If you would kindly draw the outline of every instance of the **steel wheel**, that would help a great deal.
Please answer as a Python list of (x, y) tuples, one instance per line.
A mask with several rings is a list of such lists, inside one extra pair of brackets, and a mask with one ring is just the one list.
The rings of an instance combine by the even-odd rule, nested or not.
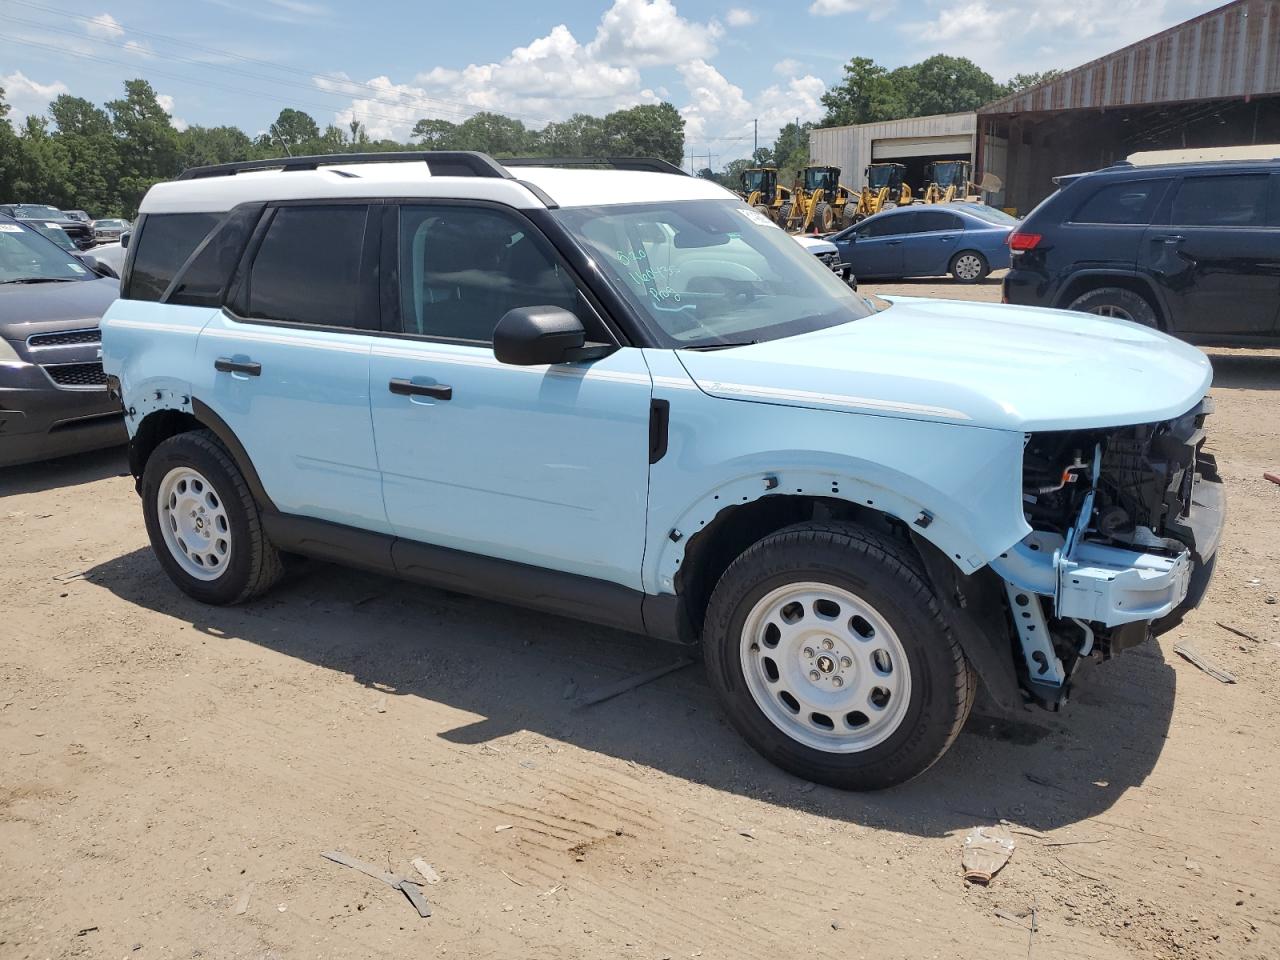
[(742, 670), (752, 697), (770, 722), (792, 740), (822, 752), (846, 754), (864, 751), (886, 740), (900, 727), (911, 698), (911, 676), (906, 653), (894, 630), (873, 606), (847, 590), (827, 584), (801, 581), (773, 590), (758, 601), (747, 615), (741, 638)]
[(186, 574), (198, 580), (211, 581), (220, 577), (227, 568), (231, 558), (232, 537), (230, 524), (222, 498), (205, 477), (190, 467), (175, 467), (167, 472), (160, 483), (156, 498), (157, 517), (164, 541), (174, 559)]
[(983, 273), (984, 265), (981, 257), (974, 253), (963, 253), (954, 260), (953, 271), (958, 280), (970, 282), (979, 279)]

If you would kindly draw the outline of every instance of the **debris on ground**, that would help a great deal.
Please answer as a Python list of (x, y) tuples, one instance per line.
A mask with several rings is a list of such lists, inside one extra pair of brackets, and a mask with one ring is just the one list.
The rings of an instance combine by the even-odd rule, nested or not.
[(1015, 841), (1007, 827), (1001, 826), (974, 827), (965, 838), (962, 853), (962, 864), (965, 879), (970, 882), (986, 885), (1009, 860), (1015, 847)]
[(513, 824), (501, 824), (494, 827), (494, 832), (502, 832), (513, 828)]
[(689, 658), (680, 658), (674, 662), (595, 689), (582, 696), (576, 704), (576, 708), (591, 706), (613, 698), (638, 687), (654, 681), (668, 674), (692, 665), (694, 661)]
[[(432, 912), (429, 904), (423, 896), (418, 885), (396, 874), (386, 871), (375, 865), (357, 859), (339, 851), (321, 852), (321, 856), (338, 864), (355, 869), (404, 893), (421, 917), (430, 917)], [(281, 905), (282, 911), (285, 905)]]
[(99, 930), (99, 926), (89, 926), (91, 927), (82, 928), (77, 932), (77, 936), (84, 936), (89, 933), (94, 932)]
[(1234, 676), (1214, 663), (1196, 650), (1187, 641), (1181, 641), (1174, 644), (1173, 650), (1185, 659), (1215, 679), (1226, 684), (1233, 684), (1237, 682)]
[(1245, 632), (1220, 621), (1215, 621), (1216, 625), (1225, 630), (1237, 636), (1258, 643), (1262, 642), (1255, 637)]
[(235, 915), (241, 915), (246, 912), (250, 901), (253, 885), (249, 884), (244, 889), (234, 904), (233, 911)]
[(430, 863), (420, 857), (412, 859), (411, 864), (418, 873), (422, 876), (426, 883), (434, 885), (440, 882), (440, 877), (437, 872)]

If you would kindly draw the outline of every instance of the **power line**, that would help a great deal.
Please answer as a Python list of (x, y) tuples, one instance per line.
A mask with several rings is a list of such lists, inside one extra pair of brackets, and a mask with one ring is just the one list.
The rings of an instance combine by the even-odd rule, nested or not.
[[(388, 104), (400, 102), (385, 101), (385, 91), (369, 82), (354, 80), (338, 74), (330, 74), (293, 67), (178, 38), (117, 23), (121, 30), (147, 38), (193, 49), (224, 58), (266, 67), (270, 69), (305, 77), (310, 81), (315, 78), (350, 88), (360, 88), (368, 91), (367, 97)], [(27, 0), (7, 0), (11, 3), (91, 24), (96, 22), (94, 18), (75, 12)], [(441, 105), (454, 108), (454, 112), (472, 114), (481, 110), (476, 105), (438, 98), (415, 96), (414, 101)], [(28, 24), (77, 36), (91, 42), (109, 43), (124, 48), (128, 44), (118, 44), (105, 38), (82, 34), (48, 24), (26, 21)], [(215, 66), (201, 61), (179, 58), (153, 50), (146, 50), (148, 54), (204, 66)], [(504, 116), (541, 123), (548, 122), (546, 118), (503, 112)], [(275, 78), (261, 78), (271, 82), (285, 82)], [(308, 89), (316, 89), (313, 83), (307, 83)], [(357, 96), (349, 93), (342, 96)]]

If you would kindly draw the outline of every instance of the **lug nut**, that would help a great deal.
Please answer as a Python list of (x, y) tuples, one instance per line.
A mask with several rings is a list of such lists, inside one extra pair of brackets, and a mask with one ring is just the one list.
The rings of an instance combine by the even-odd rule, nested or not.
[(803, 651), (806, 657), (812, 659), (815, 655), (815, 650), (811, 647), (805, 647)]
[(838, 687), (842, 686), (843, 682), (839, 676), (832, 677), (832, 682), (834, 686)]
[(841, 658), (840, 662), (842, 667), (847, 668), (851, 667), (852, 663), (851, 658), (846, 656)]
[(818, 671), (814, 670), (809, 673), (810, 679), (815, 682), (819, 681), (820, 675)]
[(833, 649), (834, 645), (833, 641), (830, 639), (824, 639), (822, 642), (822, 646), (829, 651)]

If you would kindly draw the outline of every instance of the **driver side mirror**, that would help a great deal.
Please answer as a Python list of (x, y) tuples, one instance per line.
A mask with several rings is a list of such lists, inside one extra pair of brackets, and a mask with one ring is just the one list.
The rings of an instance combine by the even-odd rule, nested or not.
[(121, 233), (119, 240), (120, 246), (125, 249), (128, 248), (131, 237), (132, 230), (126, 230)]
[(497, 324), (493, 336), (493, 348), (496, 359), (503, 363), (522, 366), (554, 364), (596, 359), (612, 352), (612, 347), (605, 344), (587, 344), (585, 330), (580, 319), (570, 311), (558, 306), (547, 305), (514, 308), (506, 313)]

